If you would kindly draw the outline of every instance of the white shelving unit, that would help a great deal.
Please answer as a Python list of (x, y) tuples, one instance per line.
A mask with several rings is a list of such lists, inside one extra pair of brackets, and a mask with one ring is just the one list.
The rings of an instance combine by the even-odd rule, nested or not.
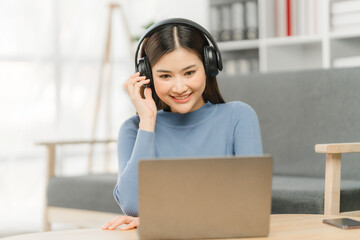
[[(274, 5), (276, 0), (257, 0), (258, 12), (257, 11), (258, 20), (259, 38), (252, 40), (245, 40), (221, 42), (218, 41), (218, 45), (223, 54), (225, 70), (227, 72), (227, 65), (226, 61), (233, 56), (239, 56), (246, 55), (250, 53), (258, 59), (258, 68), (246, 69), (250, 72), (269, 72), (280, 71), (303, 70), (321, 68), (329, 68), (334, 67), (334, 60), (340, 58), (356, 56), (360, 56), (360, 23), (358, 30), (342, 31), (332, 32), (330, 26), (330, 11), (331, 3), (340, 0), (292, 0), (292, 4), (296, 1), (317, 1), (315, 16), (317, 16), (316, 26), (317, 30), (317, 34), (305, 34), (294, 36), (275, 37), (274, 31), (275, 17)], [(209, 8), (215, 5), (221, 4), (221, 2), (216, 0), (209, 0)], [(245, 0), (227, 0), (223, 2), (228, 4), (245, 1)], [(234, 73), (234, 66), (231, 66), (230, 73)]]

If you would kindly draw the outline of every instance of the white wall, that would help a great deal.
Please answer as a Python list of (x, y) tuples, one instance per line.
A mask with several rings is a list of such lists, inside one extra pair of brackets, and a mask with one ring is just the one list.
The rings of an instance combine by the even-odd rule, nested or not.
[(126, 6), (128, 17), (133, 20), (130, 22), (133, 32), (138, 35), (142, 32), (141, 26), (151, 21), (158, 21), (163, 19), (170, 18), (178, 17), (187, 18), (194, 21), (198, 23), (204, 27), (208, 27), (208, 0), (142, 0), (131, 0), (133, 1), (124, 2), (124, 6)]

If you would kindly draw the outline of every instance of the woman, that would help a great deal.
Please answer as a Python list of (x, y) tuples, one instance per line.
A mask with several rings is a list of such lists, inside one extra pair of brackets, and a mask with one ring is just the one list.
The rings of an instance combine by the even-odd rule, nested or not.
[[(137, 165), (139, 160), (152, 158), (221, 156), (240, 155), (262, 155), (262, 148), (260, 130), (256, 113), (250, 106), (241, 102), (233, 102), (225, 103), (219, 91), (215, 75), (222, 69), (220, 53), (214, 41), (209, 33), (199, 25), (186, 19), (169, 19), (157, 24), (147, 31), (140, 41), (138, 51), (142, 42), (141, 53), (142, 59), (136, 62), (138, 72), (134, 74), (125, 82), (124, 86), (138, 114), (124, 122), (120, 130), (118, 141), (119, 176), (117, 184), (114, 190), (114, 196), (126, 216), (120, 216), (104, 225), (103, 229), (114, 229), (121, 225), (123, 230), (139, 227), (138, 208), (138, 200)], [(214, 45), (212, 47), (207, 39)]]

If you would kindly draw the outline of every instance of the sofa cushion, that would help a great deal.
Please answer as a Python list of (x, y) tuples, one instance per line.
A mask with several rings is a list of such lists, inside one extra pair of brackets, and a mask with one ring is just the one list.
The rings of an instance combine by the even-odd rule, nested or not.
[(107, 212), (122, 214), (122, 211), (116, 202), (113, 197), (113, 190), (117, 180), (117, 174), (93, 174), (91, 175), (69, 177), (55, 177), (50, 179), (47, 192), (48, 202), (48, 206), (62, 207)]
[[(277, 176), (273, 176), (272, 193), (272, 213), (277, 214), (281, 213), (284, 214), (296, 213), (307, 214), (323, 214), (324, 204), (324, 186), (325, 182), (323, 178), (300, 177), (288, 176)], [(350, 180), (342, 180), (341, 183), (340, 211), (354, 211), (360, 209), (360, 181)]]
[[(284, 72), (261, 74), (262, 73), (239, 76), (232, 76), (220, 75), (218, 83), (221, 92), (226, 101), (240, 100), (252, 106), (258, 114), (262, 137), (264, 153), (274, 155), (274, 173), (281, 175), (306, 176), (313, 177), (324, 177), (325, 169), (325, 154), (315, 153), (314, 148), (315, 144), (325, 143), (356, 142), (360, 141), (360, 96), (359, 92), (360, 86), (360, 67), (343, 69), (324, 69), (296, 72)], [(346, 179), (353, 179), (360, 180), (360, 154), (344, 154), (342, 164), (342, 176)]]

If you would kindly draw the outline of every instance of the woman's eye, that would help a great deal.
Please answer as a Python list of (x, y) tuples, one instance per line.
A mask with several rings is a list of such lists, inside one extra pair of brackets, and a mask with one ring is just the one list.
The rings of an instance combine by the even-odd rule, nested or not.
[(189, 71), (184, 74), (187, 76), (189, 76), (194, 74), (195, 73), (194, 69), (193, 71)]
[(165, 75), (160, 75), (160, 78), (169, 78), (171, 76), (167, 74), (163, 74)]

